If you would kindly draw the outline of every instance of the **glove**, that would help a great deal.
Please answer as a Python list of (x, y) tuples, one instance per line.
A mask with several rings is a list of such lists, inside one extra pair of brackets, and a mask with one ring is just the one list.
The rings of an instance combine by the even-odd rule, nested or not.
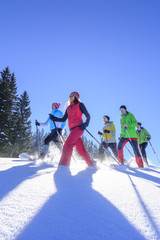
[(98, 131), (98, 134), (101, 135), (102, 135), (102, 132)]
[(62, 130), (63, 129), (59, 128), (57, 129), (60, 135), (61, 135), (62, 131)]
[(151, 138), (150, 137), (146, 137), (146, 138), (148, 142)]
[(51, 114), (49, 114), (49, 116), (50, 120), (55, 121), (55, 116), (54, 116)]
[(85, 130), (87, 126), (87, 124), (86, 123), (82, 123), (80, 126), (81, 130)]
[(110, 133), (110, 131), (106, 129), (105, 128), (104, 133)]
[(36, 126), (40, 126), (40, 123), (36, 120), (35, 119), (35, 124)]

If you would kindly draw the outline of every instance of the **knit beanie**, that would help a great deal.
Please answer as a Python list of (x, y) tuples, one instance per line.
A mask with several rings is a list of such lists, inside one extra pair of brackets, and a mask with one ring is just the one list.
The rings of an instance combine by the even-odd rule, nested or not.
[(109, 122), (110, 118), (110, 117), (106, 115), (103, 116), (108, 119)]
[(61, 105), (60, 103), (53, 103), (57, 109), (59, 109)]
[(80, 97), (80, 96), (78, 92), (74, 91), (69, 95), (72, 95), (76, 97), (78, 100)]

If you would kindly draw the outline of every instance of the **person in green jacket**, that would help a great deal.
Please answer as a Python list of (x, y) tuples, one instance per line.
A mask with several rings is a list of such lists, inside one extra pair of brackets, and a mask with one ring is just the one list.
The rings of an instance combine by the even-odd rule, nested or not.
[(147, 157), (146, 152), (146, 150), (145, 150), (148, 144), (148, 142), (151, 138), (151, 136), (145, 128), (141, 127), (141, 123), (139, 121), (137, 124), (137, 130), (138, 144), (140, 148), (144, 162), (148, 165)]
[(121, 125), (121, 129), (120, 140), (118, 144), (118, 159), (121, 164), (124, 164), (123, 149), (126, 143), (129, 141), (133, 149), (135, 156), (136, 162), (138, 166), (139, 167), (143, 167), (143, 161), (138, 148), (137, 135), (135, 128), (137, 125), (137, 121), (132, 113), (128, 112), (126, 107), (127, 106), (123, 105), (120, 107), (121, 115), (120, 123)]

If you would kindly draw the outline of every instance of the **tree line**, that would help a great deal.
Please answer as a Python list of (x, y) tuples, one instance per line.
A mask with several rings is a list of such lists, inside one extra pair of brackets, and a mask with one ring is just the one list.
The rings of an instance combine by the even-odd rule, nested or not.
[[(0, 72), (1, 76), (0, 77), (0, 157), (17, 157), (20, 153), (24, 152), (28, 154), (35, 154), (38, 149), (38, 143), (40, 148), (42, 147), (45, 138), (48, 133), (44, 133), (44, 130), (38, 131), (38, 136), (36, 132), (32, 133), (31, 123), (30, 116), (31, 118), (31, 113), (30, 100), (27, 91), (24, 91), (19, 97), (15, 74), (10, 72), (9, 66)], [(92, 141), (88, 140), (85, 136), (81, 136), (87, 151), (94, 157), (97, 157), (98, 153), (98, 149), (96, 145), (94, 145)], [(64, 134), (67, 136), (67, 133)]]

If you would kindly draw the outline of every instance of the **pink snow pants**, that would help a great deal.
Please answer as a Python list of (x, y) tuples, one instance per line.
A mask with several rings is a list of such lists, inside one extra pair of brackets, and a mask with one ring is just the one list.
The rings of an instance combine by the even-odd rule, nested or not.
[(88, 166), (92, 166), (93, 164), (88, 153), (85, 148), (82, 140), (81, 137), (84, 132), (80, 127), (75, 127), (77, 128), (72, 129), (70, 133), (70, 134), (65, 142), (64, 147), (63, 145), (63, 150), (62, 155), (60, 160), (59, 165), (69, 166), (70, 164), (71, 157), (72, 155), (73, 147), (76, 146), (76, 148), (79, 154), (83, 157), (86, 162)]

